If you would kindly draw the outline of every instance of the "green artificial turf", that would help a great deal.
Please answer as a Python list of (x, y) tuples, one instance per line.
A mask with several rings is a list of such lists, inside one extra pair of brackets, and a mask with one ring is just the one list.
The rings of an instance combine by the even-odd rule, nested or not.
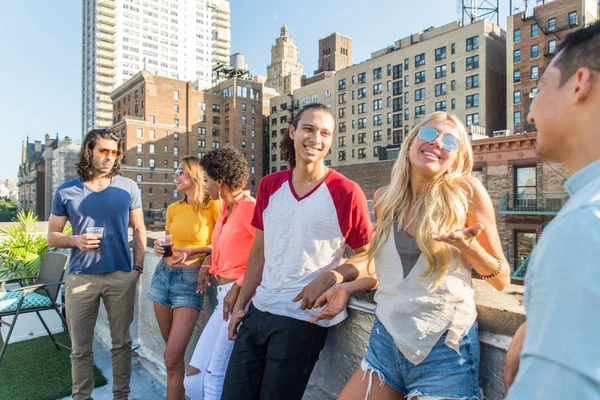
[[(48, 336), (9, 344), (4, 357), (0, 364), (0, 400), (54, 400), (71, 395), (71, 367), (69, 351), (62, 348), (58, 351)], [(94, 371), (95, 387), (106, 385), (107, 381), (99, 369), (95, 367)], [(66, 345), (70, 346), (69, 337), (65, 332), (54, 335), (57, 341)], [(0, 346), (4, 343), (0, 340)]]

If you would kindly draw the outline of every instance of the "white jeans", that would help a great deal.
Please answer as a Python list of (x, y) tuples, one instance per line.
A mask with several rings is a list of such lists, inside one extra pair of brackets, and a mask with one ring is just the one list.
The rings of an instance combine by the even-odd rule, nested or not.
[(220, 400), (226, 371), (230, 356), (235, 342), (228, 339), (228, 331), (229, 319), (223, 322), (223, 299), (234, 284), (232, 283), (217, 286), (217, 296), (218, 302), (211, 317), (205, 327), (198, 341), (189, 365), (198, 369), (200, 373), (190, 376), (186, 375), (184, 379), (186, 394), (192, 400)]

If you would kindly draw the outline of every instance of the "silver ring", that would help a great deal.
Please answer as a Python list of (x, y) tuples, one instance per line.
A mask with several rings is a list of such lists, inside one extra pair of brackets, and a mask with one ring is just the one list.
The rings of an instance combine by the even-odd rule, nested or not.
[(229, 307), (227, 306), (224, 307), (224, 312), (228, 313), (229, 311)]

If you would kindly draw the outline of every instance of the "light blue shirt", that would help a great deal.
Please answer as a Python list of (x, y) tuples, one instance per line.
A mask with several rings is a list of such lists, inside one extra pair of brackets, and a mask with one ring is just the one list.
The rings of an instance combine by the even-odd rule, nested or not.
[(576, 399), (595, 400), (600, 399), (600, 159), (579, 171), (566, 181), (565, 186), (571, 195), (570, 199), (544, 231), (532, 255), (525, 280), (525, 306), (527, 317), (527, 330), (518, 374), (507, 398), (511, 400), (527, 400)]

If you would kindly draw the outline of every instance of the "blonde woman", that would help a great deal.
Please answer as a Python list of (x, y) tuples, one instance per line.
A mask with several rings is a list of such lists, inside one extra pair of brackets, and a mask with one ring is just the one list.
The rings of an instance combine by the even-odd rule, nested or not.
[(183, 384), (185, 370), (184, 355), (203, 304), (203, 294), (197, 293), (198, 279), (201, 265), (207, 253), (211, 253), (211, 241), (212, 233), (220, 212), (219, 203), (210, 199), (204, 188), (204, 175), (199, 158), (192, 156), (182, 158), (179, 168), (174, 173), (175, 188), (184, 194), (183, 199), (170, 205), (167, 210), (166, 233), (172, 235), (173, 247), (173, 255), (165, 257), (162, 247), (155, 241), (154, 250), (156, 255), (163, 256), (156, 269), (148, 296), (154, 303), (154, 309), (161, 333), (166, 343), (164, 358), (167, 375), (167, 400), (182, 400), (185, 392)]
[(472, 151), (465, 128), (457, 117), (438, 111), (419, 123), (406, 138), (392, 171), (390, 186), (379, 189), (374, 196), (377, 223), (368, 256), (370, 267), (374, 264), (376, 275), (334, 287), (324, 294), (316, 306), (328, 301), (327, 305), (316, 319), (333, 317), (353, 292), (379, 287), (376, 294), (377, 312), (366, 356), (339, 396), (344, 400), (375, 399), (379, 400), (432, 398), (439, 399), (483, 399), (478, 383), (479, 349), (474, 294), (471, 282), (472, 269), (495, 288), (501, 291), (509, 282), (509, 268), (503, 254), (490, 197), (479, 181), (471, 177)]

